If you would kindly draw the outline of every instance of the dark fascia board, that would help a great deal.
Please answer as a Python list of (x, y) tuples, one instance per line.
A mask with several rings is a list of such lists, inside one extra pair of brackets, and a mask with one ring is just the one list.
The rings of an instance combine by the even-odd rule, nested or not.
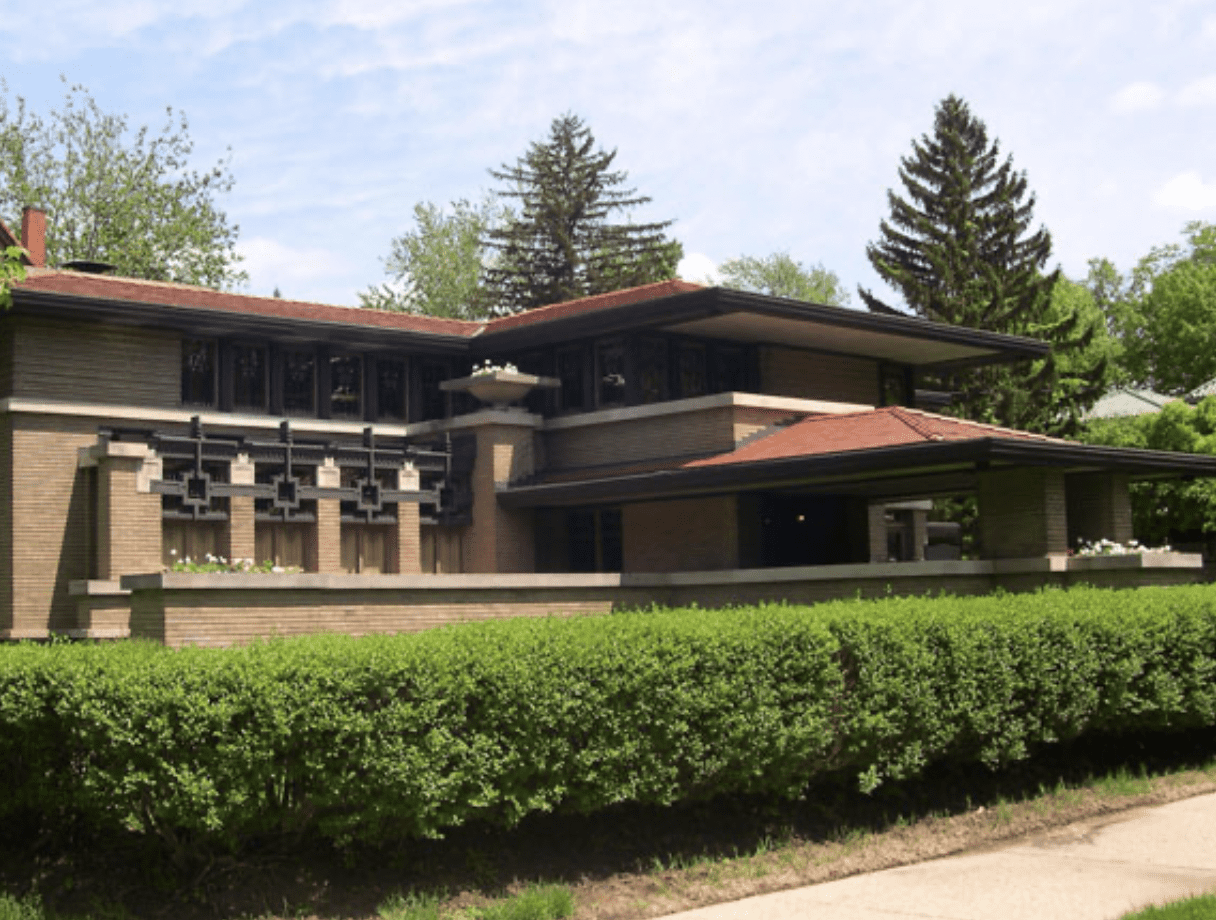
[(680, 322), (739, 312), (749, 312), (927, 340), (948, 342), (990, 351), (989, 355), (933, 367), (968, 366), (984, 363), (1041, 358), (1048, 354), (1051, 346), (1039, 340), (937, 323), (915, 317), (890, 316), (716, 287), (571, 315), (496, 331), (492, 324), (471, 343), (475, 357), (518, 351), (570, 341), (663, 327)]
[(269, 316), (214, 309), (162, 305), (114, 299), (82, 298), (53, 292), (24, 290), (14, 286), (11, 315), (77, 319), (86, 318), (114, 324), (146, 328), (160, 328), (206, 336), (284, 340), (321, 341), (369, 350), (395, 350), (441, 354), (467, 354), (471, 337), (319, 320)]
[(1066, 443), (983, 438), (974, 440), (931, 442), (837, 453), (688, 468), (677, 468), (589, 481), (505, 487), (498, 492), (498, 502), (509, 508), (646, 500), (681, 494), (704, 494), (754, 490), (833, 480), (844, 485), (871, 477), (914, 475), (967, 468), (1030, 466), (1060, 468), (1072, 471), (1124, 472), (1136, 478), (1202, 476), (1216, 476), (1216, 456), (1197, 455)]

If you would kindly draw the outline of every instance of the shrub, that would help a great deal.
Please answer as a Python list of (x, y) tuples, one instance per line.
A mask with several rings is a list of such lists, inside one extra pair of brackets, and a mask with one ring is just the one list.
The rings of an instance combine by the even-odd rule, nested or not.
[(841, 602), (817, 606), (633, 612), (605, 617), (494, 622), (391, 637), (319, 636), (224, 650), (169, 650), (149, 644), (14, 646), (0, 651), (0, 826), (8, 819), (78, 821), (157, 836), (171, 849), (234, 844), (243, 837), (310, 831), (341, 843), (430, 834), (477, 819), (510, 825), (529, 813), (562, 809), (586, 813), (620, 802), (664, 804), (728, 793), (798, 794), (821, 772), (847, 767), (866, 790), (944, 759), (1000, 764), (1026, 757), (1033, 747), (1090, 732), (1182, 728), (1216, 724), (1216, 588), (1199, 586), (1119, 592), (1080, 589), (1031, 595)]

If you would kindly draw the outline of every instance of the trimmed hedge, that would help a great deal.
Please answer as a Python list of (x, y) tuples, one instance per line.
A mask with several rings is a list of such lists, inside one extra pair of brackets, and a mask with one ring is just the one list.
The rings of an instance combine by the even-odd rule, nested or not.
[(866, 790), (945, 758), (997, 764), (1026, 757), (1032, 746), (1098, 731), (1186, 728), (1216, 724), (1216, 587), (1197, 586), (1117, 592), (1088, 589), (982, 597), (839, 602), (817, 606), (635, 612), (604, 617), (487, 623), (394, 637), (321, 636), (224, 650), (169, 650), (146, 643), (21, 645), (0, 649), (0, 818), (36, 814), (159, 835), (173, 846), (207, 841), (229, 845), (246, 836), (309, 830), (340, 842), (437, 833), (477, 818), (509, 824), (532, 812), (558, 809), (591, 812), (617, 802), (667, 803), (727, 793), (799, 794), (822, 771), (849, 768)]

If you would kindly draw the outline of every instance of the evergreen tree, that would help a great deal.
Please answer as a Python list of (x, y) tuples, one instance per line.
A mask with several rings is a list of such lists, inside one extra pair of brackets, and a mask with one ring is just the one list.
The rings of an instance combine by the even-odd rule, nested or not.
[[(1105, 355), (1082, 366), (1074, 356), (1086, 352), (1097, 330), (1097, 320), (1052, 302), (1060, 271), (1043, 272), (1051, 253), (1051, 236), (1043, 226), (1031, 233), (1035, 200), (1024, 173), (1015, 171), (1011, 156), (1001, 160), (998, 141), (989, 142), (986, 126), (953, 94), (937, 105), (933, 135), (913, 142), (913, 155), (901, 159), (899, 176), (908, 198), (888, 192), (892, 218), (880, 224), (881, 241), (867, 246), (867, 257), (882, 279), (901, 293), (910, 312), (927, 319), (1003, 333), (1026, 335), (1049, 340), (1054, 351), (1047, 359), (1018, 366), (980, 369), (950, 382), (958, 393), (954, 409), (964, 417), (1057, 434), (1075, 434), (1083, 411), (1105, 390), (1108, 373)], [(871, 311), (899, 313), (864, 289), (858, 291)], [(1063, 374), (1057, 356), (1074, 355)]]
[(533, 143), (516, 164), (489, 171), (494, 178), (508, 185), (497, 194), (518, 201), (518, 211), (487, 232), (486, 244), (498, 252), (496, 261), (486, 272), (486, 282), (502, 311), (516, 312), (544, 305), (672, 278), (682, 254), (682, 246), (664, 234), (671, 221), (646, 223), (612, 222), (612, 218), (651, 201), (631, 188), (622, 188), (628, 173), (611, 169), (617, 152), (596, 149), (592, 132), (576, 115), (568, 114), (553, 120), (547, 141)]

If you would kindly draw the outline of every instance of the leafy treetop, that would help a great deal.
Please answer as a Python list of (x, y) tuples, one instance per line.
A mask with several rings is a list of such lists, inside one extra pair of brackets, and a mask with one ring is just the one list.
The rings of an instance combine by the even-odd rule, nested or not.
[(792, 258), (788, 252), (777, 252), (762, 258), (744, 256), (723, 262), (718, 270), (725, 287), (822, 304), (848, 305), (850, 297), (837, 275), (820, 264), (807, 267)]
[(165, 125), (155, 135), (145, 125), (129, 136), (126, 116), (105, 113), (83, 86), (69, 86), (63, 107), (45, 118), (30, 112), (20, 96), (10, 107), (5, 84), (0, 82), (0, 214), (15, 227), (25, 204), (46, 210), (48, 265), (80, 260), (108, 262), (126, 276), (227, 288), (246, 280), (235, 246), (238, 230), (217, 206), (215, 197), (231, 190), (233, 182), (226, 159), (201, 172), (188, 166), (193, 149), (185, 116), (167, 108)]

